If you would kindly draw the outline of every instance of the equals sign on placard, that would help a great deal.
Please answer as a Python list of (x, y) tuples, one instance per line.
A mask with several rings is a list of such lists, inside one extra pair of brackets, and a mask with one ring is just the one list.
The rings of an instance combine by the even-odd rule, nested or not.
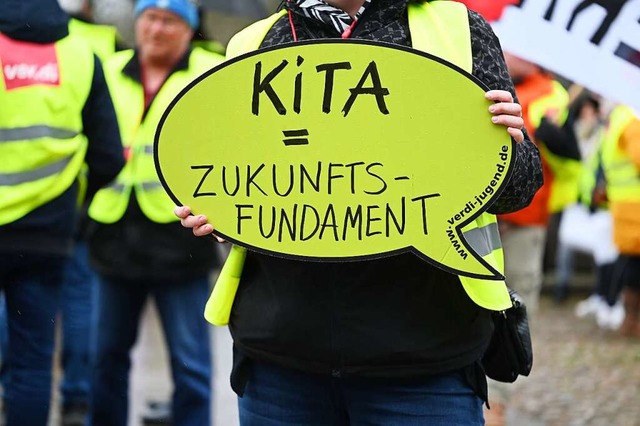
[(285, 146), (301, 145), (305, 145), (309, 144), (309, 140), (305, 137), (310, 135), (307, 129), (300, 129), (298, 130), (284, 130), (282, 134), (286, 137), (283, 140)]

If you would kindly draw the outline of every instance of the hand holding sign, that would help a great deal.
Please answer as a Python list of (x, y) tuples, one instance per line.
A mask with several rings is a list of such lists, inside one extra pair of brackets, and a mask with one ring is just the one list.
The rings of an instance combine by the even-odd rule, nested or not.
[[(160, 177), (176, 204), (189, 204), (194, 212), (207, 214), (220, 236), (248, 248), (277, 255), (312, 260), (356, 260), (409, 251), (449, 271), (474, 277), (497, 278), (499, 274), (483, 262), (462, 229), (489, 206), (507, 180), (514, 146), (505, 131), (491, 124), (483, 88), (470, 76), (441, 61), (412, 50), (360, 42), (322, 42), (261, 51), (225, 63), (186, 89), (167, 112), (157, 135), (155, 154)], [(450, 126), (455, 121), (465, 125)]]

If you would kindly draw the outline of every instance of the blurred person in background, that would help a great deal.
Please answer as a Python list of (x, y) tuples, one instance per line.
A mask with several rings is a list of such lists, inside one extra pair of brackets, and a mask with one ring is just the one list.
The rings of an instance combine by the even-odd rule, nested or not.
[[(568, 179), (553, 180), (563, 176), (568, 163), (573, 163), (579, 159), (575, 142), (568, 134), (558, 130), (566, 117), (569, 98), (567, 91), (548, 73), (536, 64), (505, 51), (505, 61), (514, 83), (517, 96), (522, 106), (525, 127), (540, 150), (544, 180), (544, 184), (527, 207), (514, 213), (499, 216), (499, 223), (505, 259), (505, 274), (508, 285), (519, 293), (525, 301), (529, 315), (534, 315), (538, 308), (541, 287), (543, 279), (543, 259), (547, 227), (551, 205), (561, 206), (567, 196), (566, 190), (577, 194), (577, 184), (573, 181), (573, 187), (565, 185)], [(486, 414), (486, 424), (492, 426), (504, 425), (506, 406), (510, 397), (511, 385), (489, 380), (489, 393), (491, 397), (491, 409)], [(554, 199), (552, 193), (557, 193)]]
[(613, 219), (614, 241), (620, 253), (615, 267), (620, 271), (620, 284), (623, 288), (622, 295), (624, 310), (624, 318), (619, 330), (624, 337), (640, 338), (640, 118), (636, 112), (627, 106), (617, 106), (611, 114), (602, 150), (603, 165), (607, 184), (607, 194)]
[[(566, 216), (571, 216), (571, 209), (579, 208), (586, 212), (588, 208), (578, 203), (581, 196), (580, 189), (580, 180), (588, 167), (598, 144), (603, 128), (603, 122), (600, 118), (599, 111), (599, 104), (596, 98), (577, 86), (570, 86), (569, 91), (571, 101), (568, 107), (567, 117), (562, 126), (544, 125), (540, 128), (537, 135), (543, 141), (560, 140), (561, 157), (571, 159), (565, 161), (565, 167), (554, 167), (559, 173), (563, 173), (566, 181), (563, 187), (558, 188), (557, 183), (560, 179), (555, 175), (550, 204), (551, 221), (553, 225), (549, 227), (546, 249), (550, 254), (554, 254), (555, 262), (555, 279), (554, 294), (555, 302), (561, 304), (568, 296), (570, 281), (573, 275), (575, 255), (576, 251), (559, 238), (558, 232), (564, 221)], [(566, 195), (560, 202), (556, 201), (558, 197), (554, 199), (553, 194), (559, 192)], [(553, 146), (549, 141), (545, 144)]]
[(577, 184), (570, 172), (566, 174), (572, 178), (561, 178), (565, 169), (574, 168), (573, 163), (579, 160), (579, 152), (575, 141), (570, 132), (563, 131), (560, 127), (566, 119), (569, 97), (564, 87), (538, 65), (505, 51), (505, 60), (522, 106), (525, 126), (540, 149), (543, 165), (544, 183), (529, 206), (517, 212), (499, 216), (500, 229), (504, 241), (505, 261), (505, 274), (511, 287), (524, 297), (529, 312), (533, 313), (538, 309), (540, 289), (543, 277), (543, 257), (546, 229), (551, 211), (563, 206), (566, 200), (577, 200)]
[(139, 0), (135, 7), (136, 49), (117, 52), (105, 64), (105, 72), (114, 100), (127, 161), (126, 166), (112, 185), (98, 192), (89, 208), (90, 224), (89, 236), (90, 258), (99, 275), (95, 369), (92, 391), (91, 421), (93, 425), (126, 425), (128, 417), (129, 376), (131, 364), (130, 354), (137, 337), (142, 311), (148, 298), (152, 296), (158, 310), (168, 348), (174, 387), (172, 403), (174, 425), (209, 425), (211, 421), (211, 360), (208, 325), (201, 316), (210, 288), (208, 274), (216, 265), (216, 249), (212, 241), (192, 238), (171, 212), (174, 205), (158, 180), (153, 159), (153, 144), (156, 128), (162, 115), (175, 96), (194, 79), (220, 62), (223, 57), (190, 45), (198, 20), (196, 3), (186, 0)]
[[(62, 399), (61, 426), (81, 426), (85, 424), (89, 406), (91, 373), (90, 360), (90, 348), (93, 341), (92, 333), (95, 321), (95, 296), (97, 285), (97, 278), (88, 261), (88, 249), (85, 241), (87, 201), (82, 193), (79, 202), (81, 206), (78, 222), (74, 251), (65, 268), (61, 302), (62, 338), (60, 362), (61, 362), (62, 378), (60, 384), (60, 392)], [(84, 0), (73, 2), (62, 0), (60, 4), (70, 16), (69, 25), (70, 36), (79, 38), (87, 43), (102, 62), (116, 51), (118, 43), (118, 35), (115, 26), (93, 24), (92, 1)]]
[[(606, 126), (606, 112), (599, 97), (584, 91), (571, 106), (578, 114), (574, 127), (579, 143), (583, 160), (583, 171), (579, 184), (579, 203), (568, 208), (562, 218), (559, 233), (559, 251), (563, 246), (570, 247), (568, 261), (573, 255), (570, 250), (578, 250), (590, 254), (593, 258), (596, 270), (593, 290), (590, 296), (576, 304), (575, 313), (578, 318), (595, 317), (600, 328), (607, 330), (616, 330), (620, 325), (624, 315), (624, 310), (619, 300), (619, 270), (615, 267), (618, 251), (613, 241), (613, 225), (606, 193), (606, 178), (603, 167), (602, 149)], [(571, 274), (571, 262), (564, 264), (558, 257), (556, 290), (565, 293)]]
[(10, 1), (0, 2), (0, 61), (2, 65), (0, 88), (0, 192), (0, 253), (0, 289), (5, 293), (8, 318), (8, 344), (5, 362), (7, 369), (4, 395), (7, 426), (46, 426), (50, 405), (54, 335), (65, 263), (72, 251), (74, 230), (78, 211), (77, 201), (81, 188), (79, 176), (84, 162), (88, 165), (85, 190), (88, 198), (118, 174), (124, 163), (116, 118), (100, 62), (86, 43), (68, 35), (68, 17), (60, 8), (56, 0)]

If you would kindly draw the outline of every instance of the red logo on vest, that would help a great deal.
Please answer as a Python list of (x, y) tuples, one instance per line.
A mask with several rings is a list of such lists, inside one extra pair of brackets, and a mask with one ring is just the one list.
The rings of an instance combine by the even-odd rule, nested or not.
[(0, 60), (5, 87), (7, 91), (23, 87), (38, 85), (57, 86), (60, 84), (60, 76), (58, 60), (55, 44), (38, 44), (25, 42), (14, 40), (0, 34)]

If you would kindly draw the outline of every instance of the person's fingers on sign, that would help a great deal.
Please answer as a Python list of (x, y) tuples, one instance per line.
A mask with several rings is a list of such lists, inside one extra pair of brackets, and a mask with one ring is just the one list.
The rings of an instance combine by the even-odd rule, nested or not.
[[(174, 209), (174, 213), (181, 221), (182, 226), (186, 228), (192, 228), (194, 236), (204, 236), (212, 233), (214, 229), (212, 225), (208, 223), (207, 217), (203, 215), (192, 215), (190, 207), (186, 206), (179, 206)], [(224, 240), (216, 236), (217, 240), (220, 242), (224, 242)]]
[(518, 144), (524, 140), (524, 136), (522, 129), (524, 125), (524, 121), (522, 117), (522, 109), (520, 105), (514, 102), (513, 97), (510, 92), (502, 90), (490, 90), (484, 95), (488, 99), (497, 102), (489, 107), (490, 114), (493, 114), (492, 121), (493, 123), (507, 127), (507, 131)]

